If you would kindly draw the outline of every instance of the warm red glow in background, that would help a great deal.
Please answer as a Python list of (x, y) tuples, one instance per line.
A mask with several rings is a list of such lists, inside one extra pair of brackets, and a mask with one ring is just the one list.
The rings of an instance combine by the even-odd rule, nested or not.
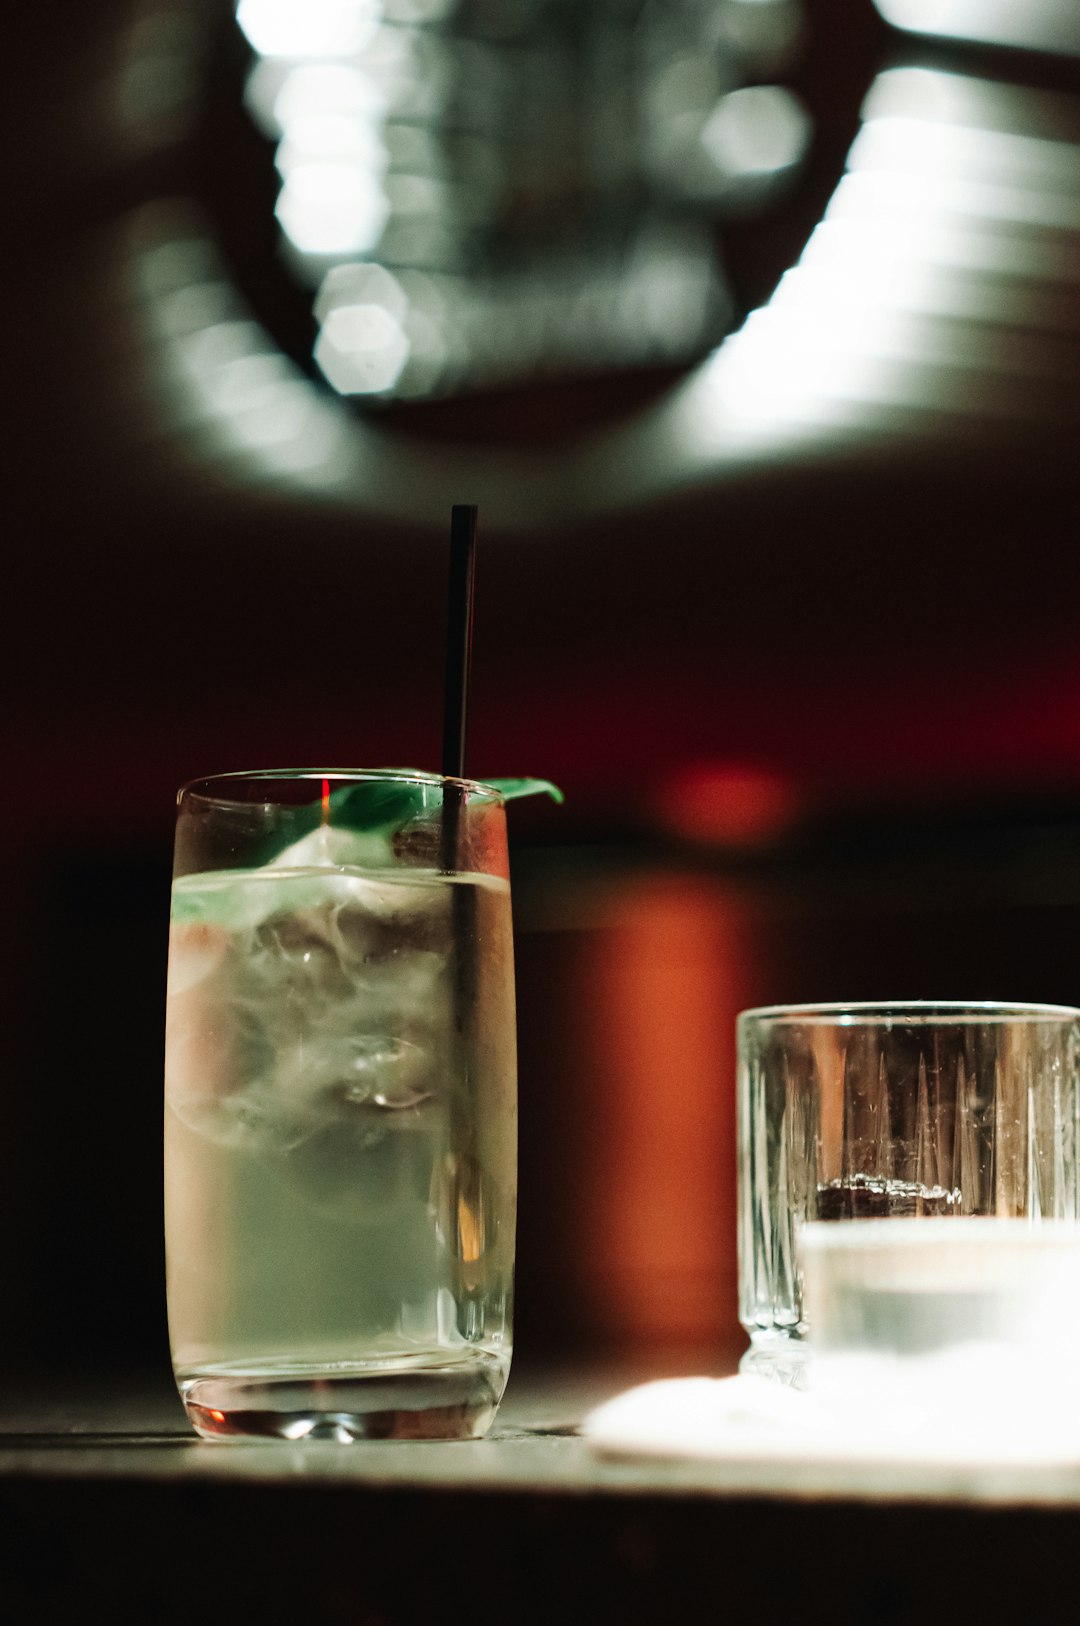
[(713, 1366), (733, 1366), (742, 1342), (736, 1320), (735, 1257), (734, 1017), (746, 1000), (751, 951), (745, 914), (736, 893), (700, 879), (654, 876), (621, 887), (602, 926), (585, 943), (581, 968), (584, 1110), (591, 1178), (577, 1194), (583, 1295), (594, 1309), (599, 1337), (632, 1350), (701, 1350)]
[(799, 796), (795, 785), (780, 773), (748, 764), (702, 761), (673, 770), (662, 783), (655, 803), (660, 822), (675, 834), (691, 841), (741, 849), (761, 847), (786, 834), (799, 816)]

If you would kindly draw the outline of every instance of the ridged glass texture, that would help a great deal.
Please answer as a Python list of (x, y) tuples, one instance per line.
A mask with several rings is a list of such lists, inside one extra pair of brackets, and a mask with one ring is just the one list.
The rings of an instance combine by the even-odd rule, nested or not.
[(1077, 1084), (1080, 1011), (1055, 1005), (915, 1004), (771, 1008), (743, 1013), (738, 1022), (739, 1239), (740, 1319), (752, 1342), (741, 1366), (798, 1385), (806, 1353), (806, 1325), (796, 1236), (802, 1221), (857, 1217), (980, 1216), (1080, 1219), (1076, 1157), (1080, 1140), (1080, 1095)]

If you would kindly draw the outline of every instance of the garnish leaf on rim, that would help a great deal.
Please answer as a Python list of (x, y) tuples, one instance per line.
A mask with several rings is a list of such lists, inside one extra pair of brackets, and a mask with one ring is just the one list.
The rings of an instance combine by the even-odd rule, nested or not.
[[(380, 782), (368, 780), (339, 787), (328, 798), (329, 823), (357, 831), (391, 831), (400, 828), (429, 810), (437, 810), (442, 805), (442, 783), (433, 775), (430, 780)], [(527, 777), (483, 780), (506, 801), (546, 793), (559, 804), (564, 801), (563, 792), (550, 781)]]
[(522, 778), (492, 779), (484, 781), (500, 793), (504, 800), (512, 800), (539, 794), (548, 794), (557, 804), (562, 804), (565, 799), (564, 794), (558, 787), (548, 780), (526, 777)]

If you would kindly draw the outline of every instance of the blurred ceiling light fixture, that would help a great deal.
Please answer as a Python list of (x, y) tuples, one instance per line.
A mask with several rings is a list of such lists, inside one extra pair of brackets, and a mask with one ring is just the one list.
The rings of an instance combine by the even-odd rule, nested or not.
[(1075, 0), (874, 0), (883, 18), (898, 29), (913, 33), (1059, 53), (1080, 55), (1080, 7)]
[[(281, 186), (276, 206), (284, 257), (296, 279), (315, 290), (315, 361), (332, 388), (368, 402), (511, 383), (529, 376), (694, 361), (730, 326), (731, 304), (716, 253), (716, 221), (766, 209), (799, 168), (809, 147), (810, 119), (790, 90), (755, 81), (786, 68), (802, 32), (799, 0), (680, 0), (680, 5), (506, 3), (495, 6), (439, 0), (239, 0), (235, 18), (254, 55), (244, 94), (251, 117), (276, 147)], [(339, 272), (367, 265), (388, 271), (406, 304), (394, 309), (373, 299), (342, 305)], [(414, 312), (409, 279), (421, 273), (442, 287), (444, 297)]]
[(366, 252), (378, 242), (389, 213), (389, 203), (381, 187), (371, 175), (349, 163), (311, 161), (293, 163), (287, 174), (274, 212), (295, 247), (305, 254), (334, 255)]
[(135, 9), (129, 28), (120, 34), (120, 53), (113, 82), (111, 103), (112, 123), (129, 156), (133, 150), (148, 152), (187, 138), (194, 124), (198, 105), (200, 41), (198, 21), (188, 9), (175, 7), (169, 0), (143, 0)]
[(315, 308), (322, 327), (315, 348), (316, 359), (325, 376), (342, 395), (381, 392), (392, 388), (401, 374), (409, 357), (410, 343), (403, 326), (409, 303), (399, 282), (384, 267), (370, 264), (337, 268), (325, 281)]
[(871, 88), (845, 174), (798, 264), (783, 277), (772, 299), (719, 348), (699, 379), (690, 381), (678, 412), (679, 430), (715, 454), (718, 435), (729, 442), (828, 435), (834, 445), (844, 424), (861, 440), (875, 425), (916, 431), (923, 415), (949, 414), (959, 423), (1000, 416), (1049, 423), (1060, 419), (1074, 363), (1063, 341), (1073, 342), (1080, 323), (1068, 286), (1080, 276), (1080, 111), (1072, 100), (942, 72), (904, 68), (882, 73)]
[(154, 373), (172, 417), (201, 432), (237, 468), (262, 481), (275, 478), (333, 487), (346, 469), (346, 428), (340, 406), (325, 397), (282, 353), (243, 305), (210, 241), (188, 208), (151, 207), (135, 218), (131, 230), (131, 274), (155, 355)]
[(255, 50), (267, 57), (306, 57), (347, 56), (363, 48), (370, 40), (382, 16), (382, 0), (301, 0), (239, 0), (237, 15), (239, 26)]
[(710, 113), (701, 132), (701, 143), (722, 174), (734, 177), (778, 175), (791, 169), (802, 161), (809, 145), (811, 130), (809, 117), (799, 101), (789, 92), (777, 86), (752, 86), (725, 94)]

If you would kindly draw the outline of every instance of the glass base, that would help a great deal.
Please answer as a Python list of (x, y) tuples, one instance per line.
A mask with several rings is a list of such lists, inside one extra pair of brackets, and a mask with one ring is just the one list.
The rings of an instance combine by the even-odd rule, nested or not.
[(464, 1440), (482, 1437), (491, 1426), (507, 1378), (508, 1360), (485, 1356), (464, 1361), (426, 1365), (416, 1360), (398, 1366), (339, 1363), (330, 1368), (284, 1365), (240, 1368), (218, 1367), (178, 1376), (178, 1387), (189, 1419), (199, 1435), (210, 1440), (330, 1441), (344, 1444), (367, 1440)]
[(806, 1387), (806, 1369), (810, 1354), (809, 1346), (801, 1340), (776, 1334), (752, 1335), (750, 1348), (740, 1358), (739, 1371), (744, 1374), (752, 1374), (800, 1391)]

